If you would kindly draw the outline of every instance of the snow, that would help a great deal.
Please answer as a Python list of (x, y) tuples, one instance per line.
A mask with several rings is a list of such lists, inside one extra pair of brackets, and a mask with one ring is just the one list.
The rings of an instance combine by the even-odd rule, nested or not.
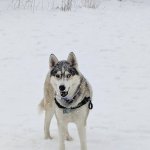
[[(138, 0), (130, 1), (128, 0), (121, 2), (115, 0), (109, 1), (101, 1), (99, 8), (95, 9), (75, 8), (70, 12), (62, 12), (58, 10), (38, 10), (34, 12), (30, 10), (17, 9), (15, 10), (10, 7), (10, 1), (6, 0), (1, 0), (0, 3), (0, 149), (5, 150), (42, 150), (57, 149), (58, 145), (58, 139), (56, 119), (53, 119), (51, 130), (54, 140), (44, 140), (43, 129), (43, 125), (44, 115), (38, 115), (37, 106), (43, 95), (43, 85), (46, 74), (48, 70), (48, 62), (49, 56), (52, 52), (60, 59), (65, 59), (70, 51), (74, 51), (77, 56), (81, 72), (84, 74), (92, 85), (94, 94), (93, 101), (94, 107), (89, 116), (87, 126), (87, 135), (88, 149), (101, 150), (150, 150), (150, 68), (150, 4), (148, 0)], [(79, 140), (75, 126), (70, 124), (70, 132), (74, 139), (72, 142), (66, 142), (66, 149), (79, 149)]]

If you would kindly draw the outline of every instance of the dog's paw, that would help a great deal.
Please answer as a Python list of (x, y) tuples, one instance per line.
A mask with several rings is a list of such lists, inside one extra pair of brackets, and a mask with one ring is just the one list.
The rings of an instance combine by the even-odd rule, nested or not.
[(46, 139), (48, 139), (52, 140), (53, 138), (53, 137), (49, 135), (45, 135), (44, 139), (48, 140)]
[(68, 141), (73, 141), (73, 138), (69, 135), (70, 136), (66, 136), (65, 140)]

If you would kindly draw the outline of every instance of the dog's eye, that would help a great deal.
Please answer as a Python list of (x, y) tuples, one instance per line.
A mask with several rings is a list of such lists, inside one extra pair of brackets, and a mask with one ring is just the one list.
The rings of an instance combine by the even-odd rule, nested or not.
[(61, 77), (61, 75), (57, 74), (56, 75), (55, 74), (56, 78), (60, 79)]
[(71, 74), (67, 74), (67, 76), (65, 77), (70, 78), (71, 76)]

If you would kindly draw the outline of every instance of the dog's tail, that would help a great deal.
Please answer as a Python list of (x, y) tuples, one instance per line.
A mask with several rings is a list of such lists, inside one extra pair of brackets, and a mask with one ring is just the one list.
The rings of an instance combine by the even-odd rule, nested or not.
[(44, 105), (44, 97), (38, 105), (38, 111), (40, 115), (44, 110), (45, 110)]

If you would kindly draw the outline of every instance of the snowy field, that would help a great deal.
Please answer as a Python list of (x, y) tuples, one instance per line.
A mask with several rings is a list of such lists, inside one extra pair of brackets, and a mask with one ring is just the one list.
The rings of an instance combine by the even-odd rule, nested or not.
[[(62, 12), (58, 10), (40, 10), (33, 12), (30, 10), (17, 9), (15, 10), (10, 7), (10, 1), (6, 0), (0, 0), (0, 150), (57, 150), (58, 144), (57, 124), (54, 118), (51, 129), (54, 140), (44, 140), (43, 129), (43, 125), (44, 115), (38, 115), (37, 106), (43, 95), (43, 85), (48, 68), (48, 59), (50, 54), (53, 53), (60, 59), (66, 59), (70, 51), (74, 51), (78, 59), (80, 69), (92, 84), (94, 95), (93, 99), (94, 107), (88, 119), (87, 129), (88, 149), (91, 150), (150, 150), (150, 4), (149, 0), (136, 0), (120, 2), (116, 0), (108, 1), (101, 0), (99, 8), (95, 9), (75, 8), (70, 12)], [(66, 150), (79, 150), (79, 140), (75, 126), (71, 124), (69, 129), (74, 139), (72, 142), (66, 142)]]

